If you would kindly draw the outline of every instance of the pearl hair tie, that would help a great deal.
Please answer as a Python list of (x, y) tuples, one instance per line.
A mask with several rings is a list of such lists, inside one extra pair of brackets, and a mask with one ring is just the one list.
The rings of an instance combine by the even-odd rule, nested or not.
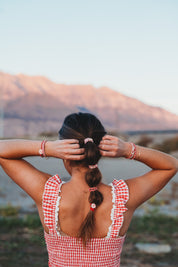
[(88, 142), (94, 142), (93, 139), (88, 137), (89, 138), (85, 138), (84, 140), (84, 144), (86, 144)]
[(90, 169), (94, 169), (98, 167), (98, 165), (96, 164), (94, 165), (88, 165), (88, 166)]
[[(84, 139), (84, 144), (86, 144), (88, 142), (92, 142), (93, 143), (94, 142), (92, 138), (87, 137), (87, 138)], [(98, 165), (96, 164), (94, 165), (89, 165), (87, 166), (91, 169), (94, 169), (98, 167)]]

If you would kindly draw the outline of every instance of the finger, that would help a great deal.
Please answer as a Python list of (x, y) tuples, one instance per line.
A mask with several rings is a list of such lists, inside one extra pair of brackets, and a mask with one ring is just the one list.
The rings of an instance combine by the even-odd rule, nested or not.
[(111, 140), (104, 140), (100, 142), (100, 145), (105, 145), (105, 144), (109, 145), (116, 144), (118, 143), (118, 139), (113, 140), (115, 139)]
[(105, 145), (101, 145), (98, 147), (102, 150), (107, 151), (111, 151), (116, 150), (116, 147), (113, 145), (109, 145), (105, 144), (107, 145), (103, 144)]
[(68, 152), (69, 154), (74, 155), (79, 155), (84, 154), (85, 150), (84, 148), (81, 148), (77, 149), (72, 149), (69, 151)]
[(78, 144), (79, 142), (79, 140), (75, 139), (65, 139), (61, 140), (63, 143), (70, 144)]
[(101, 139), (104, 140), (112, 140), (116, 138), (117, 138), (117, 137), (110, 135), (106, 135)]
[(79, 144), (69, 144), (69, 146), (68, 147), (73, 149), (77, 149), (81, 147), (80, 146)]
[(78, 154), (79, 155), (84, 154), (85, 151), (84, 148), (79, 148), (77, 149), (67, 149), (65, 150), (65, 154), (72, 155), (77, 155)]
[(81, 160), (85, 158), (85, 155), (68, 155), (67, 159), (72, 160)]
[(115, 156), (115, 152), (111, 151), (113, 152), (111, 152), (100, 150), (100, 154), (105, 157), (114, 157)]

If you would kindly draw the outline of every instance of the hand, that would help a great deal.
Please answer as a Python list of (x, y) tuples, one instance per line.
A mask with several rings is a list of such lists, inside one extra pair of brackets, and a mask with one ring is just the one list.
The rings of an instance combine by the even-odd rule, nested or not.
[(80, 148), (79, 143), (79, 141), (75, 139), (63, 139), (65, 140), (48, 141), (45, 146), (45, 151), (47, 156), (59, 158), (63, 159), (76, 160), (80, 160), (84, 159), (84, 148)]
[(130, 144), (126, 142), (125, 142), (117, 137), (109, 135), (105, 135), (102, 139), (99, 146), (100, 152), (101, 155), (107, 157), (127, 157), (129, 153), (130, 149)]

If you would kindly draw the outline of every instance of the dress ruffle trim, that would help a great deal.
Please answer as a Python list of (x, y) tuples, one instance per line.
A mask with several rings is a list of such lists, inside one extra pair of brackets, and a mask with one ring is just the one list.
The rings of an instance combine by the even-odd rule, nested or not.
[(111, 220), (112, 222), (110, 226), (109, 225), (108, 233), (106, 237), (106, 238), (110, 238), (112, 227), (114, 223), (114, 218), (115, 204), (115, 197), (116, 199), (114, 186), (111, 182), (112, 192), (112, 201), (113, 205), (112, 208), (111, 213), (110, 217), (111, 215)]
[(112, 184), (111, 182), (112, 192), (112, 198), (113, 206), (111, 212), (111, 219), (112, 223), (111, 224), (108, 231), (107, 238), (114, 237), (116, 237), (115, 234), (116, 233), (120, 234), (119, 233), (121, 227), (122, 227), (124, 219), (124, 217), (123, 213), (128, 210), (127, 209), (125, 206), (129, 198), (129, 192), (128, 187), (124, 180), (113, 180)]
[(56, 231), (58, 236), (61, 236), (60, 231), (60, 226), (58, 222), (59, 212), (59, 207), (61, 196), (59, 195), (61, 192), (61, 187), (63, 183), (64, 185), (64, 182), (61, 182), (59, 188), (58, 195), (56, 203), (55, 214), (55, 223)]
[(44, 191), (43, 194), (42, 204), (44, 217), (44, 221), (45, 225), (49, 228), (49, 233), (55, 232), (54, 231), (56, 228), (55, 221), (54, 221), (57, 204), (55, 203), (61, 199), (58, 200), (58, 194), (60, 186), (62, 183), (62, 181), (58, 175), (54, 175), (48, 179), (45, 185)]

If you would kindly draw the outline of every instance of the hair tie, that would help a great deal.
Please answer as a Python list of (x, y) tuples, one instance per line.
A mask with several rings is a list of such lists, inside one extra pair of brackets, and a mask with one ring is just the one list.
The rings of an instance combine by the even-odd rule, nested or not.
[[(93, 143), (94, 142), (92, 138), (87, 137), (87, 138), (84, 139), (84, 144), (86, 144), (88, 142), (92, 142)], [(91, 169), (97, 168), (99, 166), (96, 164), (94, 165), (89, 165), (87, 166)]]
[(98, 168), (98, 165), (96, 164), (94, 165), (88, 165), (89, 168), (92, 169)]
[(84, 140), (84, 144), (86, 144), (88, 142), (94, 142), (93, 139), (88, 137), (89, 138), (85, 138)]
[(89, 190), (90, 192), (94, 192), (95, 191), (99, 189), (96, 187), (90, 187)]
[(90, 210), (93, 211), (96, 209), (96, 204), (94, 203), (90, 203)]

